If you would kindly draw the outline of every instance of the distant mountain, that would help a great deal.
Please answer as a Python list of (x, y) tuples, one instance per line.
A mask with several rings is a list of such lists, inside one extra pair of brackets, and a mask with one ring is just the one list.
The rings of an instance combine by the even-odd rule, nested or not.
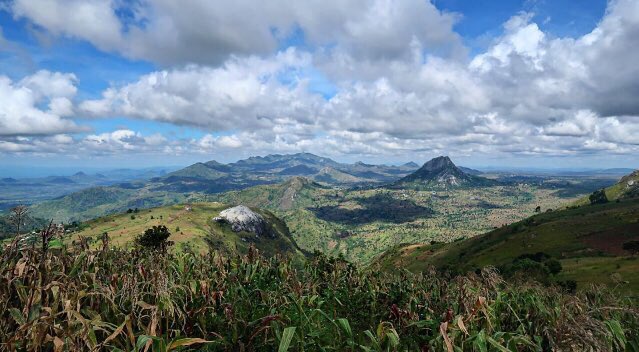
[(311, 175), (317, 173), (318, 171), (316, 168), (310, 167), (306, 165), (300, 164), (301, 165), (292, 166), (284, 169), (278, 172), (278, 174), (283, 175)]
[(303, 177), (293, 177), (282, 183), (271, 185), (263, 185), (250, 188), (239, 191), (228, 192), (220, 195), (215, 199), (228, 204), (244, 204), (250, 206), (264, 208), (272, 210), (285, 211), (297, 208), (302, 208), (311, 205), (313, 198), (318, 191), (326, 190), (326, 187), (307, 178)]
[(277, 154), (253, 157), (228, 164), (224, 164), (214, 161), (203, 163), (198, 163), (151, 180), (157, 183), (152, 189), (157, 190), (176, 192), (192, 192), (217, 193), (242, 189), (256, 185), (280, 183), (290, 177), (299, 176), (308, 177), (322, 183), (334, 185), (377, 184), (395, 181), (418, 168), (410, 164), (399, 166), (373, 165), (360, 162), (353, 164), (340, 163), (328, 158), (322, 157), (309, 153), (298, 153), (296, 154)]
[(466, 167), (460, 166), (457, 167), (464, 172), (464, 173), (472, 175), (479, 175), (483, 174), (483, 172), (478, 170)]
[[(282, 184), (291, 178), (302, 176), (326, 185), (348, 187), (360, 185), (379, 185), (395, 181), (417, 169), (414, 165), (408, 164), (399, 166), (373, 165), (360, 162), (353, 164), (340, 163), (328, 158), (322, 157), (309, 153), (277, 154), (253, 157), (224, 165), (216, 161), (200, 162), (161, 176), (154, 170), (155, 177), (145, 181), (108, 183), (93, 176), (77, 174), (69, 177), (79, 184), (89, 184), (89, 180), (94, 180), (93, 185), (108, 185), (109, 192), (104, 192), (104, 188), (91, 188), (67, 195), (68, 198), (52, 200), (39, 204), (35, 209), (44, 217), (51, 217), (67, 221), (71, 219), (78, 220), (111, 213), (132, 207), (143, 207), (173, 204), (193, 196), (204, 198), (209, 195), (244, 189), (256, 186)], [(88, 196), (96, 198), (84, 208), (80, 210), (74, 203), (74, 197), (84, 202)], [(113, 192), (117, 193), (117, 199), (112, 199)], [(126, 169), (119, 173), (128, 173)], [(102, 200), (108, 203), (103, 205)]]
[(58, 176), (50, 176), (52, 177), (47, 177), (45, 180), (50, 183), (57, 184), (71, 184), (75, 183), (75, 181), (68, 177)]
[(415, 169), (419, 168), (419, 165), (417, 163), (410, 161), (412, 162), (408, 162), (402, 165), (404, 167), (411, 168), (415, 168)]
[(367, 180), (364, 178), (358, 177), (348, 173), (339, 170), (332, 167), (324, 167), (317, 173), (312, 177), (315, 181), (327, 184), (353, 184), (365, 182)]
[(52, 219), (57, 222), (83, 221), (108, 214), (124, 211), (130, 208), (146, 208), (188, 201), (187, 195), (162, 192), (149, 192), (148, 190), (128, 189), (120, 187), (111, 186), (109, 187), (94, 187), (75, 192), (55, 199), (36, 204), (30, 207), (30, 212), (35, 216), (46, 219)]
[(467, 186), (479, 186), (492, 184), (495, 182), (488, 179), (469, 174), (463, 171), (452, 162), (448, 156), (441, 156), (432, 159), (426, 163), (416, 171), (409, 175), (402, 178), (395, 183), (394, 186), (410, 186), (432, 188), (443, 188)]
[(228, 176), (228, 172), (224, 171), (220, 171), (220, 164), (211, 160), (210, 162), (204, 163), (199, 162), (182, 169), (170, 173), (164, 176), (163, 179), (173, 179), (173, 180), (182, 178), (189, 179), (196, 179), (215, 180), (224, 177)]

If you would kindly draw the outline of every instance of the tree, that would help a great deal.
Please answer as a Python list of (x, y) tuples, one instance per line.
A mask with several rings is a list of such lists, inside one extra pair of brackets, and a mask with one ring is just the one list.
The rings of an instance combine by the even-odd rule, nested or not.
[(9, 210), (11, 211), (10, 218), (11, 223), (13, 224), (16, 230), (16, 235), (20, 235), (20, 229), (22, 224), (24, 224), (28, 217), (28, 210), (27, 206), (23, 205), (19, 205)]
[(162, 225), (158, 226), (154, 226), (148, 229), (141, 235), (136, 238), (135, 243), (144, 248), (164, 251), (169, 246), (173, 244), (172, 241), (167, 241), (171, 234), (166, 226)]
[(589, 197), (590, 203), (591, 205), (598, 204), (603, 204), (608, 202), (609, 201), (606, 194), (604, 189), (603, 189), (593, 192)]
[(539, 206), (538, 205), (535, 209), (536, 214), (537, 213), (540, 213), (541, 211), (541, 207)]
[(630, 241), (623, 243), (622, 248), (627, 251), (631, 253), (633, 256), (638, 254), (639, 252), (639, 240), (634, 240)]
[(560, 262), (558, 260), (554, 259), (551, 259), (545, 262), (546, 267), (549, 269), (549, 270), (551, 274), (556, 275), (560, 272), (562, 271), (562, 266)]

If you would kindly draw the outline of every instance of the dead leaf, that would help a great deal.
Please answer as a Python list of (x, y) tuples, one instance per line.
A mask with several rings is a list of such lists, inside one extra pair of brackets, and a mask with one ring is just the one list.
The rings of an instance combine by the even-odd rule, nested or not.
[(454, 352), (454, 351), (451, 340), (447, 334), (448, 322), (445, 321), (440, 324), (440, 332), (443, 338), (446, 345), (447, 349), (448, 352)]

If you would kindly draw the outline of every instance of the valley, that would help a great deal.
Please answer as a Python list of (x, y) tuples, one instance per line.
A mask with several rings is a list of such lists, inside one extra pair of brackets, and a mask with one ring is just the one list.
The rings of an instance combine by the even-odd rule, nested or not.
[[(54, 200), (40, 203), (30, 207), (34, 217), (68, 222), (95, 219), (82, 235), (92, 237), (107, 231), (117, 237), (113, 241), (130, 241), (146, 226), (158, 224), (172, 217), (160, 209), (179, 209), (186, 204), (193, 204), (198, 211), (189, 216), (195, 216), (214, 202), (231, 205), (245, 205), (270, 211), (285, 221), (296, 244), (306, 252), (320, 251), (333, 256), (341, 255), (356, 263), (366, 264), (387, 250), (401, 244), (453, 242), (472, 237), (520, 220), (541, 211), (562, 208), (576, 202), (594, 190), (614, 183), (614, 175), (576, 176), (526, 175), (497, 173), (485, 174), (476, 170), (458, 167), (448, 157), (437, 157), (419, 168), (409, 163), (399, 167), (380, 166), (361, 163), (343, 164), (310, 153), (251, 158), (227, 165), (215, 162), (199, 163), (158, 178), (121, 185), (89, 188)], [(177, 225), (181, 230), (175, 242), (189, 242), (195, 248), (203, 249), (201, 237), (208, 229), (205, 221), (196, 226), (187, 224)], [(120, 228), (115, 232), (107, 226), (94, 226), (105, 216), (105, 224), (137, 207), (144, 215), (131, 222), (126, 215), (117, 222), (126, 224), (127, 230)], [(340, 168), (341, 181), (326, 178), (328, 169)], [(159, 217), (146, 214), (151, 208), (153, 212), (161, 211)], [(416, 169), (413, 173), (403, 176), (409, 169)], [(364, 174), (369, 178), (361, 179)]]
[(270, 209), (286, 221), (296, 242), (307, 251), (319, 250), (332, 255), (343, 255), (350, 260), (365, 263), (384, 251), (400, 243), (431, 242), (448, 242), (474, 236), (534, 214), (535, 208), (552, 209), (568, 204), (577, 198), (562, 198), (555, 195), (555, 191), (525, 184), (466, 189), (454, 189), (434, 191), (402, 190), (384, 188), (341, 190), (326, 188), (307, 180), (298, 178), (276, 186), (264, 186), (218, 195), (211, 198), (230, 204), (243, 204)]

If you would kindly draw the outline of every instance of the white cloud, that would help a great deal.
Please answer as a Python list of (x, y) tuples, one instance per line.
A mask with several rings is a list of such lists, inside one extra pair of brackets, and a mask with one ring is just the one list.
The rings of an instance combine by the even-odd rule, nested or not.
[(72, 104), (70, 100), (76, 93), (76, 77), (72, 74), (53, 73), (46, 71), (40, 71), (32, 75), (24, 78), (18, 82), (14, 82), (6, 76), (0, 76), (0, 136), (33, 135), (43, 135), (67, 132), (77, 132), (82, 129), (70, 120), (65, 118), (72, 114)]
[[(127, 129), (72, 140), (88, 152), (113, 153), (123, 150), (145, 152), (190, 152), (233, 151), (245, 153), (312, 151), (321, 154), (399, 155), (409, 153), (564, 155), (638, 152), (639, 121), (639, 2), (631, 0), (612, 1), (600, 23), (588, 34), (575, 38), (562, 38), (543, 31), (530, 13), (518, 13), (504, 24), (502, 34), (483, 52), (469, 59), (459, 37), (452, 29), (457, 15), (440, 12), (429, 1), (413, 0), (403, 1), (377, 0), (364, 4), (357, 1), (288, 2), (282, 1), (255, 3), (240, 1), (223, 6), (217, 2), (192, 2), (189, 7), (170, 1), (154, 0), (126, 8), (130, 16), (109, 18), (123, 2), (78, 2), (67, 0), (52, 0), (47, 13), (25, 5), (26, 0), (14, 2), (14, 15), (25, 17), (52, 32), (88, 40), (100, 48), (172, 66), (145, 75), (131, 83), (114, 85), (103, 92), (101, 99), (86, 100), (74, 108), (72, 102), (76, 92), (75, 77), (43, 72), (15, 83), (4, 80), (8, 92), (29, 91), (22, 110), (45, 115), (53, 125), (67, 123), (74, 112), (97, 118), (120, 116), (196, 127), (208, 133), (200, 139), (182, 140), (159, 135), (145, 136)], [(92, 31), (82, 31), (82, 22), (59, 20), (68, 14), (54, 9), (64, 3), (70, 6), (88, 6), (87, 13), (105, 15)], [(296, 26), (302, 31), (309, 48), (276, 50)], [(337, 91), (329, 99), (311, 92), (317, 73), (329, 79)], [(11, 136), (27, 133), (30, 122), (12, 124)], [(19, 140), (5, 139), (4, 150), (24, 148)], [(56, 133), (70, 132), (69, 128), (48, 128)]]
[(260, 2), (241, 0), (232, 2), (203, 0), (190, 1), (186, 4), (169, 0), (152, 0), (137, 2), (109, 0), (15, 0), (11, 6), (15, 18), (26, 18), (52, 33), (87, 40), (102, 50), (114, 51), (131, 58), (144, 59), (164, 64), (182, 64), (186, 63), (219, 64), (233, 55), (268, 54), (274, 51), (280, 42), (299, 27), (312, 44), (322, 46), (340, 44), (340, 50), (352, 51), (358, 57), (392, 58), (405, 55), (410, 43), (416, 43), (426, 49), (458, 56), (463, 50), (460, 37), (451, 29), (458, 16), (441, 12), (427, 0), (332, 0), (299, 2), (292, 0), (280, 0)]

